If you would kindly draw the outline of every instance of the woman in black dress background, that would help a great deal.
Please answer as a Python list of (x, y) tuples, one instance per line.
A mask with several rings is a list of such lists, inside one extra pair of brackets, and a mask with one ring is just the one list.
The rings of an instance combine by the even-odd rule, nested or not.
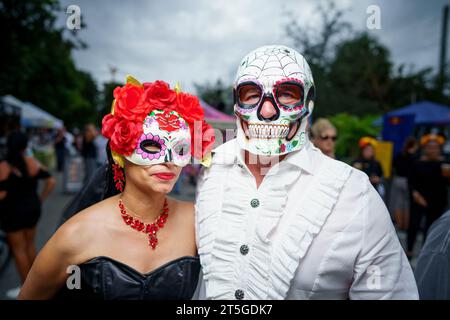
[[(35, 158), (25, 155), (28, 143), (27, 135), (19, 132), (14, 132), (8, 137), (7, 146), (7, 160), (0, 163), (0, 200), (2, 203), (2, 211), (0, 214), (0, 224), (2, 229), (6, 232), (8, 244), (15, 259), (17, 269), (21, 278), (23, 283), (36, 256), (36, 251), (34, 242), (37, 224), (41, 214), (41, 204), (55, 186), (55, 180), (49, 173)], [(37, 192), (38, 180), (45, 180), (45, 185), (40, 196)]]
[(392, 169), (393, 169), (393, 175), (390, 199), (390, 209), (393, 214), (394, 221), (399, 230), (406, 231), (408, 230), (410, 211), (410, 206), (411, 194), (408, 183), (408, 178), (411, 172), (412, 167), (417, 158), (417, 153), (419, 146), (418, 141), (413, 137), (411, 137), (406, 140), (402, 151), (394, 158)]
[(421, 140), (421, 144), (423, 151), (421, 158), (414, 163), (410, 171), (409, 180), (409, 186), (411, 193), (411, 211), (410, 222), (408, 230), (407, 250), (407, 254), (411, 259), (416, 236), (419, 229), (422, 218), (425, 217), (424, 240), (431, 224), (443, 214), (447, 206), (448, 197), (447, 192), (447, 187), (449, 180), (449, 168), (442, 154), (441, 148), (444, 143), (443, 137), (431, 134), (424, 136)]

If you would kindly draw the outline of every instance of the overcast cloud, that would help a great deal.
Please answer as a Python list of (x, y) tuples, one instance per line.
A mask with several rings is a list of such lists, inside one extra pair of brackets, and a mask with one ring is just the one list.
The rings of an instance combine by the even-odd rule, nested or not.
[[(147, 81), (162, 79), (174, 84), (178, 80), (184, 89), (189, 91), (193, 90), (193, 82), (202, 83), (220, 78), (230, 84), (239, 61), (249, 51), (261, 45), (275, 43), (293, 45), (285, 35), (284, 27), (288, 20), (282, 12), (290, 11), (297, 17), (300, 24), (314, 25), (319, 18), (315, 11), (318, 1), (307, 0), (271, 1), (230, 0), (160, 1), (121, 1), (111, 0), (85, 1), (63, 0), (62, 5), (64, 9), (70, 4), (76, 4), (81, 8), (82, 18), (87, 27), (78, 31), (80, 36), (90, 47), (86, 50), (75, 51), (74, 56), (77, 66), (92, 73), (99, 83), (112, 80), (109, 65), (118, 68), (115, 80), (122, 81), (126, 74), (131, 74), (140, 79)], [(388, 0), (373, 1), (365, 0), (342, 0), (336, 2), (338, 6), (348, 10), (345, 17), (353, 26), (355, 30), (366, 30), (367, 7), (373, 3), (381, 8), (381, 30), (369, 31), (378, 37), (391, 51), (393, 61), (397, 64), (414, 65), (416, 69), (429, 66), (436, 67), (438, 59), (442, 10), (446, 1), (434, 0), (430, 1)], [(58, 24), (65, 23), (66, 15), (61, 13)]]

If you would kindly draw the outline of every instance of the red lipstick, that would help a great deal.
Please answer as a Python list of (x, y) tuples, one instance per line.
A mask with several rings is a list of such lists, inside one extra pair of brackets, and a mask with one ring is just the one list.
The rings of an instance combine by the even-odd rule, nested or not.
[(162, 180), (168, 181), (172, 180), (175, 176), (175, 174), (171, 173), (158, 173), (153, 175)]

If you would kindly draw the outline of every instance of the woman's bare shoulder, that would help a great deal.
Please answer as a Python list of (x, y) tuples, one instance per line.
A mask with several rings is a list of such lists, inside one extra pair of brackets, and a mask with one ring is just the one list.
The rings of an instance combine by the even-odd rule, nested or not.
[(107, 213), (111, 211), (113, 199), (108, 198), (83, 210), (71, 217), (71, 218), (58, 228), (52, 239), (59, 249), (60, 251), (73, 257), (78, 260), (76, 257), (82, 257), (84, 254), (89, 255), (88, 247), (91, 248), (101, 237), (104, 225), (108, 223), (108, 220), (111, 215)]

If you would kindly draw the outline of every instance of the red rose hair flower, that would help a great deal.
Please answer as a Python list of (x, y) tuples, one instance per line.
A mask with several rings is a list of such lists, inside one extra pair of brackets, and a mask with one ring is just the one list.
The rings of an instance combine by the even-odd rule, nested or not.
[(113, 151), (121, 155), (127, 156), (132, 154), (136, 146), (137, 141), (143, 132), (143, 122), (149, 113), (153, 110), (164, 110), (163, 114), (157, 116), (156, 119), (161, 129), (171, 132), (179, 129), (179, 124), (175, 116), (169, 114), (170, 111), (176, 111), (188, 124), (190, 128), (193, 153), (194, 157), (201, 160), (211, 150), (215, 140), (214, 131), (211, 126), (204, 121), (204, 112), (197, 97), (186, 93), (173, 91), (166, 82), (158, 80), (152, 83), (147, 83), (141, 84), (136, 80), (130, 77), (127, 80), (127, 84), (114, 90), (113, 112), (105, 116), (102, 121), (102, 134), (110, 140), (110, 146)]

